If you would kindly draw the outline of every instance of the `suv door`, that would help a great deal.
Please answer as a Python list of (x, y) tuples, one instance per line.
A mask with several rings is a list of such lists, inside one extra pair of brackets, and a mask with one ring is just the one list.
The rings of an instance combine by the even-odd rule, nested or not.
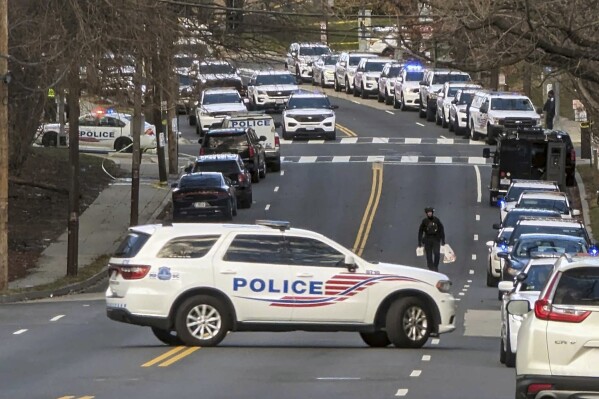
[(289, 247), (289, 255), (292, 278), (301, 281), (305, 291), (296, 297), (297, 302), (292, 313), (292, 321), (300, 323), (307, 322), (364, 322), (368, 301), (368, 292), (363, 284), (370, 276), (360, 273), (350, 273), (344, 264), (345, 254), (328, 243), (313, 238), (287, 235), (286, 240)]
[(237, 321), (290, 321), (293, 303), (294, 287), (291, 277), (285, 244), (280, 234), (239, 233), (228, 236), (220, 251), (215, 254), (213, 265), (214, 271), (215, 287), (226, 294), (234, 305)]

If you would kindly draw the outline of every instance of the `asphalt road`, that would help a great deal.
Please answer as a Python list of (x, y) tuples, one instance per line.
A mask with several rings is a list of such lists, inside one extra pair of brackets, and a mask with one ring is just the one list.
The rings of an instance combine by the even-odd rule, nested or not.
[[(89, 398), (159, 398), (163, 397), (200, 398), (429, 398), (468, 399), (513, 397), (515, 384), (514, 371), (499, 364), (499, 306), (495, 289), (485, 287), (486, 241), (493, 238), (492, 224), (498, 217), (498, 209), (488, 207), (487, 186), (491, 170), (480, 158), (483, 146), (460, 138), (452, 143), (453, 133), (418, 118), (417, 112), (402, 112), (372, 101), (343, 96), (332, 101), (340, 106), (337, 114), (338, 122), (359, 137), (356, 143), (343, 139), (351, 137), (339, 131), (336, 143), (283, 143), (283, 171), (270, 174), (255, 187), (253, 208), (240, 211), (235, 221), (252, 223), (258, 218), (286, 219), (294, 226), (316, 230), (361, 253), (367, 259), (425, 267), (425, 259), (416, 257), (417, 231), (425, 206), (434, 206), (446, 229), (447, 241), (457, 253), (458, 262), (440, 268), (453, 280), (453, 294), (459, 299), (458, 330), (431, 340), (419, 350), (375, 349), (366, 347), (356, 333), (231, 333), (219, 347), (174, 351), (156, 340), (149, 329), (108, 321), (101, 293), (20, 304), (0, 306), (0, 398)], [(370, 199), (375, 173), (383, 173), (375, 202)], [(183, 136), (193, 142), (196, 138), (194, 131), (182, 120)], [(197, 154), (198, 144), (180, 145), (181, 153)], [(357, 235), (361, 224), (371, 226), (368, 234)]]

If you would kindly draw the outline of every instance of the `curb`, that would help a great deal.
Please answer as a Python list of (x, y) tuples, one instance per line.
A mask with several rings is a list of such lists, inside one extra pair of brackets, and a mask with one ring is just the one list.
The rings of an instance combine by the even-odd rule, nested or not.
[(593, 234), (591, 227), (590, 215), (589, 211), (589, 207), (587, 199), (587, 196), (584, 184), (577, 169), (575, 172), (575, 178), (579, 189), (579, 193), (581, 201), (583, 220), (588, 233), (591, 239), (594, 239)]

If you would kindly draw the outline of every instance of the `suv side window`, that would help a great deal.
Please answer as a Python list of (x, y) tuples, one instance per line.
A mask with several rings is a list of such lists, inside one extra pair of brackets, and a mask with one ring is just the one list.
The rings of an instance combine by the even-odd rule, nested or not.
[(345, 259), (345, 256), (341, 253), (327, 244), (315, 239), (304, 237), (286, 237), (290, 250), (290, 264), (304, 266), (333, 267), (337, 267), (339, 263)]
[(224, 261), (234, 262), (257, 263), (282, 264), (288, 264), (288, 259), (283, 240), (280, 235), (263, 235), (239, 234), (232, 241), (223, 258)]
[(118, 258), (130, 258), (135, 257), (140, 250), (145, 244), (150, 237), (150, 235), (140, 232), (130, 231), (127, 235), (123, 240), (113, 255), (113, 257)]
[(206, 255), (220, 237), (219, 235), (211, 235), (209, 236), (200, 236), (178, 237), (167, 242), (161, 249), (157, 255), (158, 258), (200, 258)]
[(552, 303), (555, 305), (572, 305), (595, 306), (599, 306), (599, 269), (592, 267), (581, 267), (563, 272), (559, 280)]

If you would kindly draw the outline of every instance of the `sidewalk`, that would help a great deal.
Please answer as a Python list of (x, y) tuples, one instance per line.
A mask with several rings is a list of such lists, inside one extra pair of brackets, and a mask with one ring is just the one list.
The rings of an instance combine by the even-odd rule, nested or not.
[[(97, 258), (114, 252), (129, 228), (131, 201), (131, 186), (130, 179), (117, 179), (101, 192), (94, 202), (86, 209), (80, 217), (79, 226), (79, 248), (78, 265), (80, 269), (93, 263)], [(55, 282), (66, 275), (67, 261), (68, 234), (66, 230), (59, 238), (45, 249), (39, 259), (37, 267), (27, 276), (9, 283), (9, 289), (25, 289)], [(139, 213), (138, 224), (153, 223), (170, 199), (171, 188), (170, 184), (160, 185), (158, 179), (145, 177), (142, 169), (139, 193)], [(42, 292), (32, 291), (25, 294), (8, 295), (0, 296), (0, 303), (51, 296), (52, 292)], [(73, 291), (84, 288), (85, 282), (71, 287)]]

